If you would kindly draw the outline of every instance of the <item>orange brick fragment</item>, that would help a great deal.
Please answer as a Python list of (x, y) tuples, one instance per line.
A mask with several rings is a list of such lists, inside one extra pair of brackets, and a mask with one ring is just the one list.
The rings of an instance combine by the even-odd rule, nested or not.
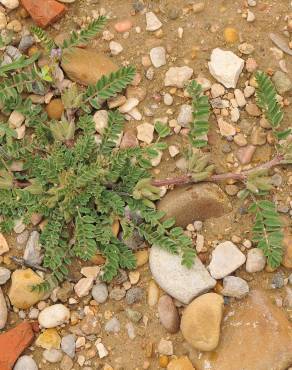
[(0, 335), (0, 370), (12, 370), (14, 365), (18, 358), (21, 354), (32, 342), (34, 338), (34, 333), (31, 325), (28, 321), (24, 321), (12, 329)]
[(44, 28), (53, 23), (63, 16), (67, 9), (64, 5), (54, 0), (21, 0), (22, 5), (30, 15), (34, 21), (37, 25)]

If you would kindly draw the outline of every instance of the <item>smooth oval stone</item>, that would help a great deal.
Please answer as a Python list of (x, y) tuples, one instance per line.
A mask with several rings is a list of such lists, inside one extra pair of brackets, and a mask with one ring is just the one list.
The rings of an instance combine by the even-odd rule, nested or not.
[(161, 324), (162, 324), (169, 333), (174, 333), (178, 332), (180, 325), (180, 320), (178, 312), (176, 307), (171, 297), (165, 295), (161, 297), (160, 298), (158, 304), (158, 311)]
[(215, 184), (207, 184), (198, 184), (178, 187), (168, 192), (158, 203), (158, 210), (166, 212), (165, 219), (173, 217), (175, 218), (177, 226), (185, 227), (189, 224), (197, 220), (203, 221), (213, 217), (215, 218), (220, 217), (231, 211), (231, 206), (224, 192)]

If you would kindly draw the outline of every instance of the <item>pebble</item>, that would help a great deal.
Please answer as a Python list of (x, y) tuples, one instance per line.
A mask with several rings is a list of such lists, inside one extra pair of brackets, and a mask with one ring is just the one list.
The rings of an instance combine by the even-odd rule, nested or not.
[(11, 285), (8, 294), (11, 304), (15, 307), (21, 309), (28, 309), (43, 298), (43, 293), (39, 292), (36, 290), (32, 291), (31, 287), (34, 285), (37, 285), (43, 282), (42, 278), (30, 269), (25, 269), (23, 270), (16, 270), (12, 273), (11, 280)]
[(105, 331), (109, 333), (118, 333), (120, 330), (121, 326), (119, 320), (115, 317), (114, 317), (108, 321), (105, 326)]
[(16, 32), (20, 32), (22, 29), (22, 24), (17, 20), (15, 19), (13, 20), (7, 24), (7, 30), (9, 30), (18, 33)]
[(57, 363), (61, 361), (62, 357), (62, 352), (59, 350), (55, 349), (51, 349), (49, 350), (45, 350), (43, 353), (43, 358), (47, 361), (51, 363)]
[(226, 185), (225, 190), (227, 194), (231, 196), (235, 196), (238, 193), (239, 189), (236, 185)]
[(168, 370), (195, 370), (195, 369), (190, 361), (188, 357), (184, 356), (177, 358), (170, 361), (167, 367)]
[(3, 12), (0, 12), (0, 30), (1, 30), (5, 29), (7, 25), (7, 21), (6, 16)]
[(142, 316), (142, 313), (138, 312), (140, 311), (133, 310), (129, 308), (127, 308), (126, 311), (126, 313), (129, 319), (134, 322), (137, 323), (141, 320)]
[(133, 25), (131, 21), (129, 20), (122, 20), (124, 21), (117, 22), (114, 26), (115, 30), (120, 33), (126, 32), (130, 30), (131, 29)]
[(219, 343), (220, 333), (220, 326), (223, 314), (224, 301), (222, 296), (215, 293), (207, 293), (197, 298), (184, 310), (181, 321), (181, 329), (183, 336), (189, 344), (196, 349), (202, 351), (211, 351), (215, 349)]
[(129, 324), (128, 322), (125, 326), (128, 334), (128, 337), (132, 340), (134, 340), (136, 336), (135, 332), (135, 328), (133, 324), (129, 322)]
[(13, 368), (13, 370), (38, 370), (38, 367), (36, 363), (33, 359), (32, 357), (26, 355), (24, 356), (19, 357), (16, 363)]
[(164, 102), (165, 105), (169, 106), (173, 104), (173, 99), (172, 95), (168, 94), (170, 93), (165, 93), (163, 98)]
[(108, 112), (105, 110), (100, 110), (96, 112), (93, 117), (93, 120), (95, 124), (95, 129), (97, 133), (102, 134), (107, 126), (108, 126)]
[(120, 54), (123, 50), (123, 46), (119, 43), (115, 41), (111, 41), (109, 44), (109, 47), (112, 55), (116, 55)]
[(257, 248), (253, 248), (248, 251), (247, 255), (246, 266), (246, 271), (250, 273), (253, 273), (263, 271), (265, 267), (266, 263), (266, 258), (263, 251), (261, 249)]
[(190, 122), (192, 122), (193, 118), (192, 111), (193, 113), (192, 106), (187, 104), (182, 104), (180, 108), (180, 110), (179, 114), (177, 118), (177, 122), (180, 126), (184, 127), (188, 127)]
[(212, 51), (211, 58), (210, 62), (208, 64), (210, 72), (215, 79), (221, 83), (227, 88), (235, 88), (239, 77), (243, 69), (244, 65), (244, 60), (240, 58), (231, 51), (225, 51), (219, 48), (217, 48)]
[(111, 290), (110, 295), (109, 295), (111, 299), (118, 301), (119, 301), (125, 297), (126, 293), (125, 289), (123, 288), (116, 287)]
[(36, 345), (44, 349), (59, 349), (60, 347), (61, 342), (61, 338), (58, 333), (56, 329), (52, 328), (50, 329), (44, 330), (38, 337), (36, 341)]
[(238, 49), (242, 54), (247, 55), (252, 54), (255, 49), (255, 47), (251, 44), (247, 43), (243, 43), (238, 46)]
[(29, 35), (23, 35), (19, 43), (18, 48), (21, 52), (24, 52), (28, 50), (35, 42), (35, 40), (33, 36)]
[(254, 126), (251, 133), (251, 144), (257, 146), (257, 145), (260, 146), (265, 144), (267, 140), (267, 135), (265, 131), (265, 130), (260, 127)]
[(10, 115), (8, 121), (9, 124), (11, 128), (18, 128), (22, 125), (25, 120), (25, 116), (21, 113), (17, 111), (13, 111)]
[(240, 266), (244, 264), (246, 259), (245, 255), (239, 250), (235, 244), (230, 241), (225, 242), (221, 243), (213, 250), (212, 255), (211, 261), (208, 267), (211, 275), (214, 279), (221, 279), (230, 274), (240, 267)]
[(248, 10), (247, 13), (247, 22), (254, 22), (256, 17), (255, 16), (255, 15), (252, 11)]
[(135, 255), (137, 267), (139, 267), (143, 266), (148, 262), (149, 258), (149, 253), (147, 249), (143, 249), (145, 250), (142, 250), (135, 252)]
[(0, 256), (9, 251), (9, 246), (3, 234), (0, 233)]
[(276, 71), (272, 78), (273, 83), (274, 82), (277, 92), (281, 95), (282, 95), (292, 90), (292, 83), (290, 79), (287, 74), (281, 71)]
[(168, 148), (170, 156), (173, 158), (174, 157), (178, 154), (180, 153), (180, 152), (179, 148), (175, 145), (170, 145)]
[(244, 94), (245, 98), (248, 98), (252, 96), (255, 92), (255, 88), (252, 86), (246, 86), (244, 90)]
[(107, 356), (108, 356), (108, 352), (104, 345), (102, 344), (104, 343), (98, 342), (95, 344), (98, 352), (99, 358), (103, 358)]
[(193, 13), (196, 14), (202, 12), (205, 8), (205, 2), (200, 2), (193, 4), (192, 10), (193, 8)]
[(171, 297), (167, 296), (168, 295), (164, 295), (160, 297), (158, 304), (158, 312), (160, 321), (163, 326), (168, 332), (173, 334), (179, 331), (180, 324), (180, 320), (178, 312), (176, 307)]
[(91, 335), (97, 335), (99, 334), (101, 329), (99, 321), (97, 316), (95, 316), (90, 310), (82, 320), (80, 324), (80, 328), (84, 334), (88, 336)]
[(214, 287), (216, 283), (214, 279), (213, 280), (200, 260), (196, 258), (193, 266), (189, 269), (182, 265), (180, 256), (174, 255), (156, 246), (152, 246), (150, 253), (150, 268), (154, 279), (166, 293), (183, 303), (187, 304), (198, 295), (208, 291)]
[(82, 268), (81, 269), (81, 274), (87, 278), (91, 278), (96, 279), (100, 271), (100, 267), (98, 266), (87, 266)]
[(225, 90), (224, 86), (220, 85), (222, 84), (214, 83), (216, 84), (212, 84), (211, 89), (211, 94), (213, 98), (216, 98), (224, 95), (225, 94)]
[(64, 107), (63, 103), (61, 99), (52, 99), (46, 107), (46, 111), (50, 119), (60, 120), (64, 112)]
[(104, 283), (99, 283), (95, 285), (94, 285), (92, 289), (92, 295), (95, 301), (100, 304), (105, 303), (108, 297), (108, 289), (106, 284)]
[(258, 65), (255, 59), (253, 58), (248, 58), (246, 61), (245, 67), (247, 71), (251, 73), (255, 71), (257, 69)]
[(69, 334), (65, 336), (64, 336), (61, 341), (61, 348), (63, 352), (71, 358), (73, 359), (75, 355), (76, 346), (75, 343), (76, 339), (74, 334)]
[(250, 163), (254, 154), (256, 150), (256, 146), (252, 145), (248, 145), (248, 146), (240, 148), (236, 153), (236, 155), (241, 164), (245, 165)]
[(223, 287), (222, 294), (225, 296), (232, 297), (240, 299), (247, 295), (249, 292), (249, 288), (248, 283), (244, 280), (238, 277), (232, 276), (228, 276), (223, 279)]
[(152, 12), (147, 12), (146, 15), (146, 30), (149, 31), (155, 31), (161, 28), (162, 24), (156, 15)]
[(90, 278), (81, 278), (78, 282), (74, 287), (74, 290), (76, 294), (79, 298), (84, 297), (88, 295), (93, 286), (94, 280), (91, 276)]
[(276, 273), (273, 277), (272, 279), (271, 286), (273, 289), (279, 289), (283, 287), (284, 285), (284, 278), (282, 274), (283, 273)]
[(139, 302), (143, 299), (144, 293), (143, 289), (139, 287), (133, 287), (129, 289), (126, 294), (126, 300), (127, 304), (131, 305), (135, 303)]
[(41, 247), (39, 241), (40, 236), (38, 232), (37, 231), (33, 231), (30, 235), (26, 245), (23, 257), (26, 261), (32, 264), (35, 264), (40, 265), (42, 261), (43, 257), (41, 253)]
[(139, 99), (138, 101), (137, 97), (129, 97), (123, 105), (118, 108), (120, 112), (124, 114), (129, 112), (139, 104)]
[(150, 58), (152, 63), (155, 68), (158, 68), (166, 64), (166, 52), (164, 47), (155, 47), (150, 50)]
[(39, 315), (38, 320), (40, 325), (45, 328), (53, 328), (61, 325), (65, 323), (69, 320), (70, 316), (70, 312), (68, 308), (62, 304), (56, 304), (45, 308), (44, 309)]
[(261, 111), (255, 103), (248, 103), (246, 106), (246, 111), (250, 116), (257, 117), (261, 115)]
[(239, 146), (242, 147), (246, 146), (247, 144), (247, 140), (244, 135), (245, 134), (240, 133), (234, 136), (234, 143)]
[(217, 123), (218, 121), (218, 125), (220, 132), (221, 135), (226, 137), (233, 136), (236, 134), (236, 130), (234, 126), (231, 124), (225, 121), (224, 121), (222, 117), (219, 117)]
[(163, 355), (172, 356), (173, 354), (173, 343), (171, 341), (163, 339), (161, 339), (158, 345), (158, 349), (157, 347), (158, 353), (159, 353)]
[(60, 364), (60, 369), (63, 370), (71, 370), (73, 368), (74, 364), (72, 360), (69, 356), (65, 355), (64, 355)]
[(224, 38), (226, 42), (232, 44), (238, 41), (238, 32), (235, 28), (231, 27), (228, 27), (224, 29)]
[(184, 67), (171, 67), (166, 73), (164, 83), (165, 86), (171, 86), (181, 88), (183, 88), (185, 85), (191, 78), (193, 74), (193, 69), (187, 66), (182, 66)]
[(0, 3), (6, 7), (6, 8), (11, 10), (16, 9), (19, 5), (19, 0), (1, 0)]
[(140, 278), (140, 272), (138, 271), (130, 271), (129, 274), (129, 278), (130, 282), (132, 285), (136, 285), (139, 282)]
[(8, 312), (6, 303), (4, 295), (0, 286), (0, 330), (1, 330), (5, 327), (7, 320), (8, 316)]
[(154, 126), (148, 123), (144, 123), (138, 126), (137, 127), (137, 136), (138, 140), (142, 141), (148, 144), (149, 144), (153, 141), (154, 133)]
[(160, 294), (159, 288), (155, 282), (156, 281), (151, 280), (149, 284), (147, 298), (148, 305), (151, 307), (155, 306), (157, 304), (159, 297), (159, 292)]
[(10, 270), (4, 267), (0, 267), (0, 285), (4, 285), (10, 278), (11, 274)]
[(246, 104), (246, 100), (244, 95), (242, 91), (238, 89), (235, 89), (234, 92), (235, 98), (237, 103), (239, 107), (244, 107)]

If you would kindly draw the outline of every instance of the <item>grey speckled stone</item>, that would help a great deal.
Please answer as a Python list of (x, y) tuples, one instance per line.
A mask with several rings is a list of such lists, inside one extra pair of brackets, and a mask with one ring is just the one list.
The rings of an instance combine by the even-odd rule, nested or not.
[(153, 276), (155, 280), (163, 290), (171, 296), (184, 303), (187, 304), (194, 298), (203, 293), (207, 292), (215, 286), (216, 282), (210, 275), (200, 260), (197, 257), (193, 266), (189, 269), (181, 265), (181, 257), (177, 255), (173, 255), (162, 249), (156, 246), (152, 246), (149, 259), (150, 267)]

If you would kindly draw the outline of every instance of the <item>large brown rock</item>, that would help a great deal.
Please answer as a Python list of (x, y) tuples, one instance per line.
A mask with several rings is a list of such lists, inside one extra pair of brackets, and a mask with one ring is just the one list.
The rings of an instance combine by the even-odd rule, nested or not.
[(62, 60), (62, 67), (65, 72), (70, 79), (83, 85), (95, 84), (101, 77), (117, 70), (118, 66), (109, 58), (105, 55), (101, 53), (99, 53), (92, 49), (86, 49), (76, 48), (71, 51), (64, 53)]
[(204, 370), (206, 362), (210, 362), (210, 369), (223, 370), (285, 370), (292, 365), (292, 325), (288, 320), (284, 312), (275, 306), (266, 292), (262, 291), (252, 291), (249, 297), (243, 300), (234, 302), (229, 305), (225, 313), (225, 318), (222, 327), (220, 342), (215, 352), (209, 353), (204, 353), (198, 360), (198, 354), (191, 353), (195, 368), (198, 370)]
[(181, 321), (181, 330), (184, 337), (195, 349), (202, 351), (212, 351), (218, 346), (220, 334), (220, 328), (223, 312), (224, 301), (222, 296), (215, 293), (207, 293), (197, 298), (190, 304), (187, 307), (183, 313)]
[(166, 218), (174, 217), (178, 226), (184, 227), (196, 220), (204, 221), (204, 220), (215, 217), (215, 218), (220, 217), (231, 211), (231, 206), (224, 192), (216, 184), (206, 183), (178, 187), (168, 192), (164, 198), (158, 203), (158, 209), (162, 211), (166, 212)]

